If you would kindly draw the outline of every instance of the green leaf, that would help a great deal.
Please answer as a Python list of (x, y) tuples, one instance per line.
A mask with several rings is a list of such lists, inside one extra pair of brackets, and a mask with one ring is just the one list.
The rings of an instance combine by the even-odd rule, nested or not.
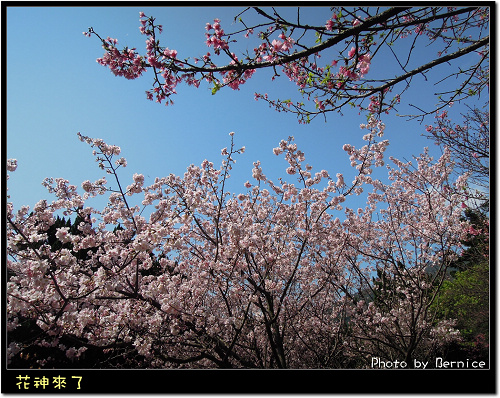
[(315, 32), (315, 36), (318, 38), (315, 40), (315, 43), (321, 43), (322, 39), (322, 34), (319, 32)]
[(312, 85), (312, 78), (310, 74), (309, 75), (306, 81), (306, 82), (308, 85)]
[(214, 82), (214, 86), (211, 91), (212, 95), (214, 95), (220, 90), (221, 86), (216, 82)]

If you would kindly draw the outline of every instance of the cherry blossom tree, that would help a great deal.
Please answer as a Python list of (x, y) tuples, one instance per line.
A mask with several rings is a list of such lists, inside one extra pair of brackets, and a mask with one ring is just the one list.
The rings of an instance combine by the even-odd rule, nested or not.
[[(417, 160), (417, 169), (427, 175), (432, 172), (441, 174), (430, 183), (422, 174), (412, 172), (412, 165), (395, 161), (399, 169), (390, 171), (390, 179), (397, 182), (377, 189), (381, 192), (369, 197), (376, 204), (386, 203), (387, 208), (380, 211), (380, 218), (373, 222), (374, 217), (358, 211), (351, 224), (368, 230), (350, 242), (356, 249), (357, 259), (374, 265), (378, 274), (373, 285), (365, 281), (362, 298), (357, 303), (352, 323), (352, 339), (349, 344), (365, 355), (368, 361), (375, 357), (388, 361), (404, 360), (411, 368), (414, 360), (429, 360), (436, 356), (436, 349), (455, 339), (459, 332), (453, 329), (453, 321), (447, 319), (435, 323), (435, 313), (430, 308), (447, 274), (447, 270), (457, 257), (457, 251), (448, 234), (453, 228), (459, 235), (464, 236), (463, 225), (451, 226), (446, 220), (460, 216), (460, 210), (456, 203), (450, 203), (442, 191), (450, 189), (448, 172), (442, 172), (445, 162), (450, 162), (448, 151), (439, 161), (444, 163), (437, 167), (430, 167), (430, 157), (425, 153)], [(438, 201), (443, 211), (438, 218), (432, 209)]]
[[(119, 177), (119, 169), (128, 165), (119, 147), (79, 134), (80, 140), (90, 145), (105, 176), (93, 182), (86, 180), (78, 187), (61, 178), (47, 178), (44, 183), (57, 199), (38, 202), (31, 211), (26, 205), (16, 211), (11, 203), (7, 203), (7, 266), (10, 276), (7, 285), (7, 326), (10, 333), (20, 326), (20, 319), (32, 319), (41, 331), (29, 341), (12, 341), (7, 352), (11, 359), (31, 345), (57, 348), (76, 361), (91, 350), (100, 350), (106, 359), (96, 366), (112, 366), (112, 358), (122, 358), (118, 366), (156, 368), (341, 368), (367, 366), (367, 354), (393, 358), (396, 354), (408, 359), (421, 352), (430, 353), (459, 338), (451, 320), (435, 320), (432, 311), (436, 287), (442, 282), (448, 266), (461, 252), (461, 240), (469, 227), (461, 215), (462, 190), (466, 183), (465, 175), (452, 180), (453, 167), (448, 150), (436, 162), (426, 153), (408, 163), (391, 158), (386, 183), (374, 177), (374, 169), (384, 167), (384, 152), (390, 142), (383, 139), (384, 125), (374, 118), (360, 127), (366, 131), (364, 147), (344, 146), (356, 175), (350, 184), (340, 172), (334, 178), (325, 170), (314, 172), (292, 138), (280, 142), (273, 153), (286, 159), (289, 180), (269, 181), (258, 161), (254, 163), (252, 182), (246, 181), (243, 192), (232, 194), (225, 188), (237, 156), (245, 150), (236, 146), (231, 132), (231, 146), (222, 150), (223, 161), (219, 169), (206, 159), (200, 166), (190, 165), (183, 176), (158, 177), (147, 187), (142, 174), (135, 174), (127, 186)], [(50, 245), (47, 234), (58, 213), (65, 217), (78, 216), (77, 232), (68, 227), (58, 227), (55, 234), (61, 245)], [(382, 294), (370, 281), (377, 273), (393, 281), (395, 291)], [(367, 193), (366, 208), (349, 209), (348, 198)], [(109, 203), (102, 209), (90, 207), (86, 201), (106, 194)], [(431, 280), (422, 273), (430, 263), (438, 269)], [(10, 159), (6, 168), (13, 172), (18, 163)], [(38, 366), (50, 366), (49, 359), (39, 359)]]
[[(7, 329), (11, 337), (28, 325), (32, 333), (27, 339), (9, 338), (8, 360), (20, 359), (30, 348), (53, 349), (73, 364), (90, 363), (96, 367), (173, 368), (349, 368), (370, 367), (370, 357), (386, 360), (425, 360), (461, 340), (454, 320), (443, 316), (437, 301), (449, 268), (461, 258), (467, 238), (476, 229), (463, 214), (469, 179), (488, 180), (489, 114), (474, 109), (463, 127), (453, 127), (442, 107), (481, 93), (489, 84), (489, 7), (332, 7), (319, 26), (306, 23), (299, 7), (295, 19), (284, 19), (280, 10), (250, 7), (234, 18), (243, 27), (226, 34), (219, 19), (206, 24), (206, 44), (211, 50), (199, 57), (181, 58), (177, 51), (160, 45), (161, 24), (140, 12), (140, 32), (147, 37), (145, 54), (126, 48), (119, 50), (117, 39), (100, 37), (91, 27), (85, 35), (99, 37), (106, 53), (97, 61), (119, 76), (134, 80), (150, 69), (154, 83), (146, 98), (170, 104), (180, 82), (199, 87), (204, 81), (212, 85), (213, 95), (227, 86), (235, 91), (259, 69), (273, 70), (273, 81), (283, 72), (297, 87), (307, 103), (255, 94), (280, 111), (295, 113), (301, 123), (351, 105), (369, 113), (361, 148), (348, 143), (343, 146), (353, 169), (353, 179), (323, 170), (315, 171), (290, 136), (272, 151), (285, 159), (287, 177), (271, 182), (258, 161), (254, 163), (251, 182), (243, 183), (242, 192), (229, 192), (226, 186), (237, 157), (246, 151), (235, 144), (234, 133), (230, 133), (230, 146), (222, 149), (220, 167), (205, 159), (200, 166), (190, 165), (183, 176), (167, 175), (146, 186), (144, 175), (135, 173), (126, 184), (119, 171), (128, 165), (119, 147), (78, 133), (78, 138), (91, 147), (104, 176), (94, 182), (87, 180), (77, 186), (62, 178), (47, 178), (43, 183), (56, 200), (41, 200), (32, 208), (7, 203)], [(409, 162), (383, 156), (389, 144), (379, 115), (396, 107), (412, 82), (419, 75), (432, 80), (428, 72), (445, 63), (451, 65), (442, 76), (433, 75), (434, 82), (455, 80), (454, 89), (438, 94), (439, 104), (430, 111), (415, 105), (420, 115), (437, 114), (437, 125), (426, 130), (443, 148), (443, 155), (435, 161), (427, 150)], [(373, 77), (374, 61), (388, 50), (399, 67), (397, 76)], [(414, 48), (430, 43), (440, 54), (415, 64)], [(236, 55), (236, 42), (255, 39), (254, 51)], [(57, 358), (35, 357), (37, 367), (60, 365)], [(404, 56), (392, 50), (396, 42), (407, 41), (411, 47)], [(96, 197), (106, 197), (108, 204), (99, 209), (88, 204)], [(367, 197), (364, 208), (350, 208), (353, 197)], [(455, 61), (464, 56), (474, 60), (464, 71)], [(6, 170), (14, 173), (18, 161), (9, 159)]]
[(463, 120), (462, 124), (453, 123), (446, 111), (438, 112), (435, 116), (436, 121), (434, 126), (431, 125), (426, 127), (426, 136), (434, 140), (436, 144), (450, 149), (453, 157), (459, 169), (470, 173), (469, 179), (471, 183), (482, 189), (483, 199), (486, 193), (483, 189), (489, 189), (490, 147), (490, 140), (489, 111), (484, 111), (476, 107), (469, 107), (467, 113), (462, 115)]
[[(148, 99), (173, 105), (173, 96), (182, 82), (198, 88), (204, 81), (212, 86), (212, 95), (227, 86), (236, 91), (260, 69), (273, 70), (272, 80), (283, 74), (296, 85), (301, 96), (299, 100), (288, 98), (272, 99), (265, 93), (255, 93), (255, 98), (266, 102), (277, 110), (296, 114), (300, 122), (308, 122), (318, 115), (333, 111), (340, 112), (346, 107), (356, 107), (374, 116), (395, 109), (414, 80), (422, 78), (432, 91), (435, 85), (447, 86), (444, 91), (436, 92), (437, 105), (429, 108), (424, 104), (410, 104), (415, 110), (413, 117), (422, 117), (445, 107), (450, 103), (463, 101), (471, 96), (478, 96), (489, 87), (489, 7), (381, 7), (366, 6), (362, 7), (334, 7), (325, 10), (324, 21), (309, 22), (302, 8), (297, 8), (295, 18), (285, 18), (283, 12), (274, 8), (248, 7), (235, 16), (234, 22), (242, 26), (229, 33), (222, 28), (227, 21), (216, 20), (207, 22), (205, 42), (209, 49), (206, 53), (180, 58), (178, 51), (159, 44), (163, 27), (152, 17), (140, 12), (140, 32), (147, 37), (145, 53), (140, 53), (134, 48), (118, 49), (118, 40), (111, 37), (103, 38), (90, 27), (84, 34), (90, 37), (94, 35), (100, 39), (106, 53), (96, 61), (119, 76), (134, 80), (150, 69), (152, 73), (153, 86), (145, 92)], [(377, 62), (383, 63), (385, 70), (374, 75), (370, 71)], [(254, 46), (253, 50), (240, 53), (239, 44)], [(428, 59), (415, 49), (431, 48)], [(467, 68), (461, 65), (463, 59), (467, 59)]]

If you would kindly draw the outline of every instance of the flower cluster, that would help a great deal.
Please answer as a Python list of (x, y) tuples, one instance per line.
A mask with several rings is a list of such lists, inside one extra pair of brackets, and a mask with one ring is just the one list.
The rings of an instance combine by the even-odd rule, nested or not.
[[(83, 181), (80, 188), (61, 178), (47, 179), (45, 184), (56, 197), (52, 203), (41, 201), (31, 210), (25, 206), (16, 212), (9, 203), (7, 237), (9, 279), (7, 285), (8, 331), (22, 327), (23, 319), (32, 319), (40, 331), (30, 342), (18, 342), (9, 348), (10, 359), (20, 355), (30, 344), (42, 347), (54, 346), (75, 361), (88, 346), (138, 367), (346, 367), (354, 357), (362, 362), (365, 353), (391, 356), (394, 350), (407, 353), (412, 341), (418, 341), (411, 352), (428, 351), (458, 338), (450, 322), (434, 324), (428, 311), (432, 282), (422, 276), (428, 263), (439, 269), (436, 277), (441, 277), (455, 257), (470, 226), (461, 219), (460, 192), (466, 182), (463, 176), (453, 183), (449, 150), (436, 163), (425, 153), (416, 160), (416, 167), (392, 158), (388, 185), (371, 177), (373, 166), (381, 166), (388, 141), (379, 141), (385, 126), (373, 118), (364, 126), (366, 145), (359, 150), (351, 145), (344, 146), (357, 176), (350, 185), (339, 172), (334, 181), (327, 170), (313, 170), (291, 136), (272, 150), (287, 161), (286, 173), (297, 181), (270, 181), (257, 160), (252, 171), (253, 182), (245, 182), (246, 192), (231, 194), (224, 188), (236, 154), (242, 154), (245, 148), (236, 149), (232, 132), (230, 146), (222, 150), (223, 161), (219, 169), (206, 159), (200, 166), (190, 165), (183, 176), (167, 175), (146, 186), (144, 175), (136, 173), (124, 191), (117, 175), (119, 165), (112, 158), (121, 154), (120, 148), (79, 134), (79, 138), (91, 146), (102, 169), (116, 177), (117, 187), (111, 188), (104, 177), (95, 182)], [(371, 188), (365, 208), (349, 209), (348, 198), (364, 188)], [(85, 205), (86, 197), (109, 192), (108, 203), (101, 211)], [(74, 225), (60, 224), (54, 213), (62, 210), (66, 216), (75, 215)], [(368, 291), (377, 291), (376, 300), (369, 301)], [(16, 162), (10, 159), (8, 169), (13, 172)], [(59, 347), (59, 339), (73, 342)], [(370, 286), (375, 271), (380, 277)]]
[(209, 47), (214, 47), (215, 54), (219, 55), (221, 50), (228, 50), (229, 48), (227, 41), (223, 38), (224, 36), (224, 31), (221, 27), (219, 19), (214, 19), (213, 25), (209, 23), (206, 24), (206, 29), (209, 33), (212, 29), (214, 34), (206, 33), (206, 45)]
[(103, 47), (106, 51), (103, 57), (97, 59), (97, 62), (101, 65), (108, 67), (115, 76), (122, 76), (130, 80), (138, 78), (146, 69), (143, 57), (139, 55), (135, 52), (135, 48), (129, 49), (125, 48), (120, 52), (116, 47), (118, 40), (108, 37), (103, 41)]
[[(300, 123), (308, 123), (316, 116), (331, 111), (339, 111), (349, 104), (371, 115), (380, 115), (394, 109), (407, 87), (390, 99), (386, 94), (403, 81), (408, 82), (404, 75), (413, 75), (433, 68), (446, 53), (458, 43), (461, 52), (456, 58), (475, 51), (481, 56), (477, 64), (457, 74), (466, 76), (459, 89), (440, 101), (446, 104), (478, 93), (488, 87), (489, 75), (487, 41), (482, 32), (486, 32), (489, 21), (487, 8), (468, 9), (462, 8), (452, 10), (441, 7), (395, 8), (375, 12), (369, 7), (354, 8), (332, 7), (333, 15), (320, 27), (294, 21), (287, 21), (276, 12), (274, 18), (258, 7), (249, 7), (234, 20), (245, 27), (229, 33), (224, 30), (218, 17), (206, 25), (205, 43), (217, 56), (224, 55), (224, 64), (215, 64), (210, 52), (198, 57), (178, 59), (177, 51), (160, 46), (158, 36), (163, 30), (162, 25), (156, 24), (154, 18), (140, 13), (140, 32), (147, 37), (145, 54), (141, 56), (133, 49), (117, 50), (117, 39), (102, 38), (90, 28), (86, 36), (96, 35), (101, 41), (106, 52), (97, 62), (107, 67), (116, 75), (132, 79), (139, 77), (148, 68), (154, 68), (153, 87), (146, 91), (146, 98), (173, 105), (172, 95), (177, 93), (176, 88), (181, 82), (198, 88), (203, 80), (213, 85), (212, 95), (227, 85), (235, 91), (254, 74), (257, 69), (273, 68), (272, 80), (279, 76), (278, 64), (290, 80), (297, 85), (301, 94), (314, 104), (314, 110), (310, 111), (302, 101), (273, 100), (262, 94), (255, 95), (277, 110), (297, 114)], [(375, 80), (367, 78), (374, 58), (384, 44), (407, 38), (414, 34), (427, 37), (434, 44), (439, 37), (443, 42), (438, 51), (438, 58), (422, 64), (423, 69), (408, 70), (398, 61), (401, 70), (394, 76), (387, 75)], [(248, 51), (241, 55), (236, 55), (235, 47), (240, 34), (248, 39), (255, 31), (254, 39), (259, 40), (252, 53)], [(253, 8), (265, 21), (248, 26), (243, 20), (242, 14)], [(476, 38), (469, 35), (471, 27), (478, 28)], [(313, 45), (308, 41), (312, 32), (317, 37)], [(325, 62), (319, 60), (323, 54), (330, 58)], [(217, 78), (215, 73), (221, 73), (222, 79)], [(415, 45), (411, 45), (409, 59)]]
[[(222, 71), (221, 74), (223, 77), (223, 84), (228, 86), (235, 90), (239, 90), (239, 86), (244, 83), (249, 79), (250, 79), (255, 72), (255, 69), (247, 69), (242, 72), (241, 70), (235, 69), (236, 70)], [(238, 59), (235, 54), (230, 54), (233, 59), (229, 65), (239, 65)]]

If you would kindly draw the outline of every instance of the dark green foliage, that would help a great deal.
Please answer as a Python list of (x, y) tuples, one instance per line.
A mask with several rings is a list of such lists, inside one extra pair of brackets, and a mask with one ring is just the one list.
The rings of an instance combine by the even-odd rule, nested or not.
[(488, 354), (489, 326), (489, 265), (487, 260), (475, 265), (464, 271), (457, 272), (454, 279), (449, 281), (445, 281), (441, 288), (439, 298), (435, 305), (439, 318), (446, 318), (457, 319), (457, 323), (456, 327), (460, 330), (464, 341), (459, 348), (467, 354), (475, 357), (481, 359), (487, 358)]
[(489, 205), (486, 201), (479, 209), (466, 209), (464, 220), (469, 221), (472, 226), (469, 232), (468, 237), (463, 243), (467, 248), (457, 261), (452, 264), (458, 269), (449, 280), (444, 281), (440, 289), (437, 300), (433, 306), (439, 319), (451, 318), (457, 320), (457, 327), (460, 331), (464, 341), (452, 348), (453, 356), (460, 358), (472, 358), (480, 360), (488, 360), (489, 348), (489, 317), (490, 295), (489, 250), (489, 220), (488, 215)]
[(489, 202), (487, 201), (476, 209), (466, 209), (465, 212), (464, 220), (470, 222), (472, 226), (468, 238), (464, 241), (462, 243), (467, 249), (453, 265), (461, 271), (471, 268), (479, 262), (483, 261), (489, 257), (489, 220), (488, 216), (489, 208)]

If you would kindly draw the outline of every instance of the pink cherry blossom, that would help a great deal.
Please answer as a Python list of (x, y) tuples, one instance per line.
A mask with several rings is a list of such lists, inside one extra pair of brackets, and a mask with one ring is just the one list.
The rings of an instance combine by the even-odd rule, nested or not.
[[(439, 31), (428, 22), (417, 24), (419, 17), (426, 18), (430, 10), (435, 14), (438, 8), (426, 7), (409, 10), (403, 8), (378, 11), (372, 15), (369, 7), (362, 7), (352, 12), (344, 13), (337, 8), (323, 26), (312, 27), (306, 24), (281, 24), (279, 18), (274, 22), (247, 24), (242, 16), (237, 20), (243, 23), (243, 28), (228, 33), (223, 28), (223, 24), (219, 18), (205, 24), (205, 44), (213, 49), (214, 58), (211, 54), (189, 58), (178, 59), (176, 51), (161, 46), (158, 34), (162, 32), (162, 25), (156, 23), (155, 18), (146, 16), (144, 12), (140, 12), (140, 32), (147, 36), (145, 54), (138, 54), (135, 49), (117, 50), (118, 40), (110, 37), (103, 39), (91, 28), (83, 34), (90, 36), (95, 35), (102, 43), (105, 53), (97, 62), (110, 69), (113, 74), (130, 79), (137, 79), (149, 68), (153, 69), (153, 86), (146, 91), (146, 98), (167, 105), (173, 104), (173, 95), (177, 93), (177, 86), (182, 83), (199, 88), (203, 81), (210, 83), (213, 95), (225, 86), (237, 91), (258, 69), (274, 68), (271, 82), (279, 76), (277, 64), (288, 77), (308, 99), (326, 96), (330, 99), (323, 102), (324, 107), (308, 110), (303, 101), (273, 100), (263, 95), (255, 97), (265, 101), (276, 110), (295, 113), (301, 123), (309, 123), (313, 118), (332, 110), (340, 111), (347, 103), (371, 114), (392, 111), (400, 101), (399, 96), (404, 90), (390, 99), (386, 96), (379, 96), (382, 87), (395, 88), (401, 80), (388, 76), (375, 80), (367, 79), (375, 54), (379, 53), (379, 39), (386, 38), (389, 33), (398, 29), (398, 37), (405, 38), (413, 34), (428, 36), (435, 43), (435, 32)], [(455, 37), (440, 36), (445, 43), (437, 55), (446, 55), (451, 42), (464, 43), (475, 42), (471, 37), (462, 41), (461, 32), (469, 26), (480, 27), (479, 32), (487, 32), (488, 16), (487, 8), (480, 8), (472, 11), (462, 10), (448, 20), (437, 17), (435, 22), (441, 21), (446, 27), (442, 30), (450, 29), (455, 32)], [(478, 63), (471, 75), (478, 78), (467, 79), (470, 95), (488, 87), (487, 71)], [(258, 28), (264, 29), (253, 37), (258, 41), (250, 51), (237, 56), (234, 49), (240, 37), (248, 38)], [(347, 63), (334, 72), (318, 63), (321, 57), (326, 55), (339, 59), (327, 60), (326, 65), (336, 66), (343, 52), (347, 50), (348, 60), (356, 59), (356, 63)], [(337, 40), (330, 40), (335, 34), (342, 34), (350, 25), (355, 32), (345, 38), (346, 45), (336, 51)], [(480, 48), (469, 49), (481, 55), (481, 62), (488, 60), (489, 54), (484, 48), (487, 38), (479, 34)], [(310, 32), (316, 32), (317, 42), (326, 47), (312, 54), (313, 46), (305, 42)], [(385, 16), (384, 20), (372, 26), (375, 15)], [(442, 99), (451, 106), (455, 98)], [(305, 55), (297, 59), (291, 51)], [(375, 96), (379, 97), (378, 104), (371, 100)], [(380, 82), (373, 87), (372, 81)], [(286, 26), (295, 26), (291, 30)], [(468, 90), (459, 89), (462, 93)]]
[[(214, 355), (214, 359), (193, 361), (195, 367), (216, 367), (218, 354), (209, 347), (193, 349), (195, 339), (217, 337), (222, 342), (239, 341), (238, 347), (254, 342), (262, 349), (273, 343), (265, 329), (271, 325), (279, 329), (290, 322), (300, 327), (279, 344), (289, 354), (274, 357), (285, 367), (300, 367), (312, 360), (310, 343), (327, 348), (332, 335), (341, 337), (338, 354), (363, 360), (359, 353), (360, 343), (373, 355), (392, 351), (389, 332), (400, 337), (402, 346), (416, 334), (424, 336), (418, 346), (421, 353), (432, 350), (437, 339), (444, 344), (459, 338), (452, 323), (444, 321), (433, 326), (417, 307), (428, 303), (421, 296), (428, 286), (418, 274), (423, 264), (436, 261), (445, 269), (454, 256), (441, 254), (460, 245), (462, 234), (476, 232), (460, 220), (460, 196), (453, 191), (417, 190), (423, 184), (438, 187), (452, 175), (448, 151), (434, 164), (426, 153), (416, 159), (418, 168), (392, 158), (395, 167), (389, 169), (389, 185), (371, 178), (372, 168), (379, 167), (388, 141), (374, 141), (383, 136), (385, 125), (373, 119), (359, 127), (367, 131), (363, 139), (368, 143), (361, 149), (347, 143), (344, 148), (353, 161), (357, 176), (352, 186), (347, 186), (341, 173), (336, 173), (337, 183), (330, 182), (328, 170), (314, 172), (292, 138), (280, 142), (273, 152), (284, 157), (289, 165), (287, 171), (299, 184), (283, 181), (276, 185), (267, 179), (258, 160), (254, 164), (253, 175), (256, 185), (246, 182), (247, 194), (230, 195), (214, 188), (222, 186), (234, 154), (244, 152), (234, 148), (234, 142), (222, 151), (226, 159), (218, 170), (207, 160), (200, 167), (190, 166), (183, 177), (168, 175), (145, 187), (143, 174), (135, 173), (127, 190), (111, 189), (108, 206), (101, 211), (84, 207), (75, 188), (61, 178), (46, 183), (59, 198), (51, 204), (40, 200), (29, 217), (27, 208), (16, 215), (9, 211), (9, 251), (20, 260), (8, 264), (15, 274), (9, 282), (9, 329), (16, 329), (16, 314), (28, 316), (30, 297), (39, 297), (38, 309), (46, 314), (39, 326), (48, 333), (39, 344), (51, 344), (53, 337), (68, 333), (97, 345), (109, 347), (118, 339), (146, 357), (150, 367), (176, 366), (159, 359), (164, 354), (182, 361), (191, 356)], [(400, 276), (389, 265), (393, 261), (409, 262), (405, 273), (411, 285), (398, 284), (397, 288), (405, 300), (392, 302), (390, 311), (371, 303), (349, 301), (343, 292), (357, 293), (363, 289), (373, 267), (382, 267), (393, 279)], [(62, 206), (89, 220), (79, 225), (80, 235), (70, 235), (68, 228), (59, 228), (55, 235), (61, 242), (88, 253), (88, 260), (78, 259), (69, 249), (45, 250), (46, 262), (35, 261), (39, 249), (18, 246), (25, 236), (30, 244), (44, 239), (44, 226), (53, 222), (53, 212)], [(79, 134), (80, 139), (96, 148), (95, 155), (116, 175), (112, 156), (119, 152), (118, 147)], [(355, 211), (343, 206), (351, 194), (361, 192), (363, 186), (369, 191), (366, 207)], [(232, 366), (245, 367), (255, 363), (252, 351), (235, 348)], [(153, 207), (147, 219), (139, 208), (128, 203), (137, 195), (144, 195), (143, 205)], [(350, 315), (353, 334), (343, 335), (339, 324), (345, 313)], [(266, 297), (274, 299), (277, 323), (270, 321)], [(108, 182), (101, 180), (81, 184), (91, 191)], [(163, 271), (156, 276), (143, 274), (152, 267), (154, 260)], [(76, 357), (83, 351), (77, 346), (65, 349), (68, 357)], [(417, 323), (400, 330), (397, 325), (407, 325), (413, 316)], [(106, 229), (108, 225), (121, 224), (122, 229)], [(456, 182), (457, 191), (466, 181), (462, 179)], [(97, 271), (88, 273), (85, 267), (98, 267)], [(318, 188), (324, 178), (329, 181), (324, 188)], [(19, 347), (13, 347), (10, 356), (17, 355)], [(354, 257), (371, 265), (365, 268)], [(138, 333), (145, 324), (149, 333)], [(416, 232), (424, 241), (414, 241)], [(90, 213), (102, 218), (101, 225)], [(267, 359), (261, 366), (273, 366)], [(51, 267), (58, 267), (57, 273), (52, 273)], [(29, 272), (30, 279), (21, 278)]]
[[(252, 181), (243, 182), (244, 192), (228, 192), (227, 178), (246, 147), (235, 144), (235, 133), (230, 133), (230, 144), (222, 149), (220, 167), (207, 160), (188, 167), (183, 175), (168, 174), (147, 182), (143, 174), (119, 175), (126, 162), (120, 147), (78, 133), (79, 139), (91, 146), (99, 168), (107, 176), (74, 185), (64, 178), (47, 178), (42, 183), (55, 198), (15, 209), (13, 203), (7, 203), (7, 329), (10, 334), (29, 320), (38, 327), (36, 338), (8, 345), (9, 360), (33, 346), (51, 348), (76, 361), (88, 349), (133, 366), (147, 368), (314, 368), (369, 367), (371, 357), (427, 358), (461, 339), (452, 319), (436, 320), (434, 292), (462, 251), (465, 238), (480, 231), (462, 218), (468, 192), (468, 175), (457, 175), (449, 147), (435, 161), (427, 150), (410, 161), (385, 156), (390, 141), (384, 139), (385, 125), (373, 116), (359, 127), (363, 131), (361, 144), (347, 143), (343, 146), (348, 171), (332, 173), (309, 164), (292, 136), (271, 150), (284, 161), (281, 179), (270, 181), (264, 163), (253, 161)], [(237, 90), (264, 65), (282, 71), (317, 107), (316, 114), (332, 110), (334, 97), (344, 98), (348, 90), (370, 102), (362, 106), (375, 116), (383, 112), (388, 91), (361, 92), (376, 50), (362, 27), (360, 17), (335, 15), (316, 31), (319, 44), (334, 36), (333, 29), (358, 32), (333, 55), (344, 64), (334, 71), (338, 60), (320, 59), (320, 52), (286, 58), (293, 50), (300, 54), (304, 45), (276, 21), (268, 24), (252, 40), (261, 40), (242, 57), (231, 51), (235, 35), (226, 33), (219, 18), (206, 24), (205, 44), (214, 50), (196, 58), (194, 68), (189, 59), (178, 59), (178, 52), (161, 46), (156, 35), (163, 29), (141, 11), (140, 32), (146, 36), (146, 51), (142, 56), (133, 49), (118, 50), (116, 38), (100, 39), (105, 53), (98, 61), (116, 75), (135, 80), (150, 68), (154, 86), (146, 92), (147, 98), (170, 104), (181, 82), (198, 87), (203, 80), (214, 86), (213, 93), (224, 86)], [(300, 102), (271, 100), (266, 94), (254, 94), (279, 109), (303, 112)], [(62, 213), (74, 223), (71, 227), (59, 226), (56, 216)], [(462, 134), (462, 128), (439, 128), (447, 136)], [(55, 362), (41, 357), (35, 365), (53, 367)], [(9, 159), (7, 170), (14, 173), (18, 162)], [(425, 272), (430, 264), (438, 270), (433, 277)], [(248, 37), (252, 30), (245, 26), (237, 29)], [(101, 208), (95, 205), (98, 194), (105, 199)], [(428, 27), (420, 25), (414, 32), (424, 34)], [(411, 21), (397, 16), (398, 25)], [(447, 112), (435, 115), (443, 123)], [(215, 64), (223, 57), (225, 68)]]

